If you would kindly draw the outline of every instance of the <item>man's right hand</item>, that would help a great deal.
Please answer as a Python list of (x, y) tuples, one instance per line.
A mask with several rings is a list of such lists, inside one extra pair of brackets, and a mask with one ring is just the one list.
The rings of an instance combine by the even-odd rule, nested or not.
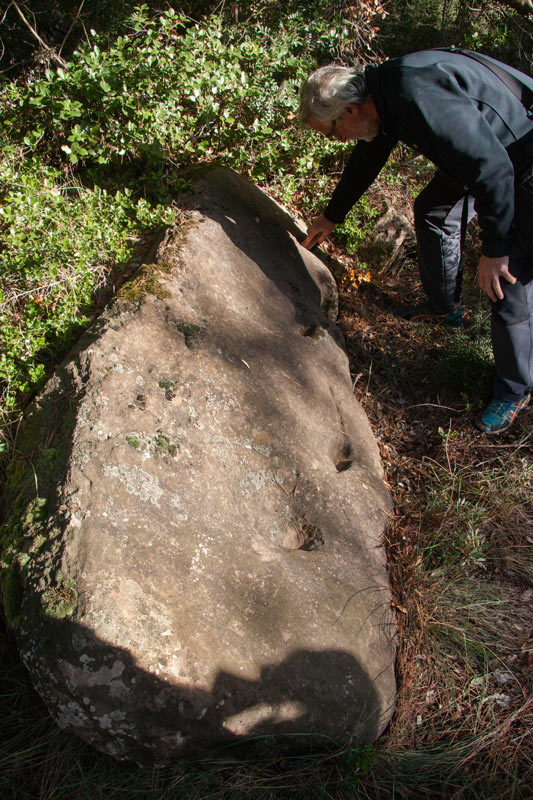
[(482, 254), (478, 266), (478, 280), (480, 288), (487, 294), (492, 302), (504, 299), (504, 293), (501, 286), (500, 279), (502, 278), (511, 284), (516, 284), (517, 280), (509, 271), (509, 256), (503, 256), (495, 259)]
[(307, 230), (307, 235), (302, 244), (303, 247), (309, 250), (316, 245), (324, 241), (332, 232), (336, 228), (336, 223), (331, 222), (323, 215), (322, 215), (314, 221)]

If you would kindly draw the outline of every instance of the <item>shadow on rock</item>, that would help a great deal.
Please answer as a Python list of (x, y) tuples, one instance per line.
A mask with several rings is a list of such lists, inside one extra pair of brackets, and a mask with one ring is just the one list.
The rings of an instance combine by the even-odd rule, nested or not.
[[(149, 765), (182, 756), (213, 755), (230, 745), (244, 746), (250, 754), (268, 746), (281, 755), (285, 752), (301, 752), (347, 744), (350, 739), (357, 744), (374, 741), (382, 725), (379, 702), (367, 673), (348, 652), (329, 650), (321, 651), (297, 650), (277, 665), (265, 664), (255, 678), (232, 674), (223, 670), (216, 672), (211, 686), (180, 682), (170, 684), (153, 673), (140, 669), (131, 653), (95, 639), (93, 633), (72, 621), (56, 621), (55, 637), (62, 647), (44, 641), (25, 657), (37, 687), (61, 727), (115, 758), (130, 760)], [(57, 663), (63, 678), (63, 686), (50, 694), (50, 662), (57, 678)], [(339, 698), (338, 685), (344, 686), (343, 696)]]

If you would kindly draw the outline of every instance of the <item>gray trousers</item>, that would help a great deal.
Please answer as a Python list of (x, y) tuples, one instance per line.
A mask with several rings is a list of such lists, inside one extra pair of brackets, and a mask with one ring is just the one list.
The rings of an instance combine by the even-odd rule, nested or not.
[[(517, 401), (533, 389), (533, 241), (527, 241), (533, 237), (533, 192), (517, 194), (517, 219), (520, 225), (509, 259), (509, 270), (518, 282), (513, 285), (502, 279), (503, 300), (492, 302), (492, 344), (495, 364), (494, 397), (503, 400)], [(466, 223), (475, 213), (473, 199), (466, 196), (465, 189), (439, 170), (433, 179), (416, 198), (414, 209), (421, 281), (430, 303), (437, 312), (446, 313), (453, 310), (460, 301), (461, 287), (461, 260)]]

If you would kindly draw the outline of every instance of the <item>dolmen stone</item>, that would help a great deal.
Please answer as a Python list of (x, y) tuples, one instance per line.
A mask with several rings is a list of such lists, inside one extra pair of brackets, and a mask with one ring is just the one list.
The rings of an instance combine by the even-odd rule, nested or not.
[(355, 399), (342, 337), (334, 323), (336, 296), (334, 279), (319, 258), (299, 246), (303, 234), (289, 215), (260, 190), (229, 169), (214, 168), (191, 173), (184, 199), (188, 221), (168, 230), (153, 259), (122, 289), (46, 385), (21, 425), (8, 478), (8, 515), (2, 531), (2, 594), (7, 618), (15, 631), (23, 661), (58, 725), (116, 758), (155, 764), (259, 736), (290, 747), (372, 742), (391, 718), (395, 697), (395, 631), (382, 538), (390, 503), (376, 443), (364, 411)]

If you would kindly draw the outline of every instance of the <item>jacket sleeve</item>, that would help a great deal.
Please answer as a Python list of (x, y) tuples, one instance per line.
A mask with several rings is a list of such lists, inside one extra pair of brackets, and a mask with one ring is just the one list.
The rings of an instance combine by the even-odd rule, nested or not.
[(340, 179), (324, 212), (324, 216), (331, 222), (342, 223), (350, 209), (365, 192), (373, 182), (386, 162), (392, 149), (396, 143), (396, 140), (384, 134), (380, 134), (370, 142), (359, 141), (352, 152), (347, 162)]

